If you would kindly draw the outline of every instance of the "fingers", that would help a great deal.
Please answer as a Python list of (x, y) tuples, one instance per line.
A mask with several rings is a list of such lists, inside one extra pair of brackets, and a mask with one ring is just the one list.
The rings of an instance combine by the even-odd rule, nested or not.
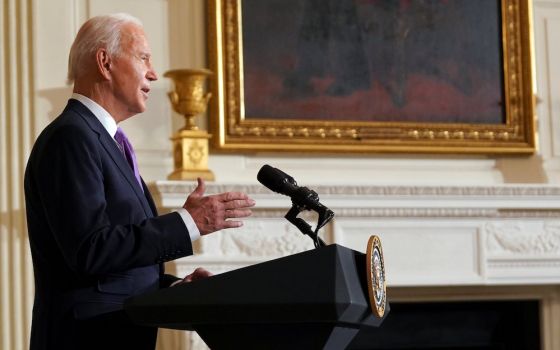
[(241, 221), (230, 220), (225, 220), (221, 226), (221, 229), (236, 228), (242, 227), (243, 226), (243, 222)]
[(201, 267), (198, 267), (190, 274), (186, 276), (183, 280), (183, 282), (190, 282), (199, 280), (212, 276), (213, 274), (209, 271)]
[(235, 209), (231, 210), (226, 210), (224, 216), (224, 220), (222, 225), (222, 229), (233, 228), (237, 228), (243, 226), (243, 221), (231, 220), (229, 219), (236, 218), (241, 218), (248, 217), (252, 215), (252, 211), (249, 209)]
[(205, 191), (205, 183), (203, 179), (199, 177), (197, 179), (197, 186), (193, 191), (187, 198), (184, 204), (183, 203), (183, 208), (189, 210), (189, 207), (192, 207), (192, 202), (195, 202), (203, 198)]
[[(255, 205), (255, 201), (252, 199), (247, 197), (247, 199), (237, 199), (229, 201), (224, 203), (223, 216), (223, 220), (222, 228), (235, 228), (243, 226), (243, 222), (229, 219), (243, 218), (251, 216), (252, 212), (250, 208)], [(237, 196), (232, 198), (238, 198)]]
[(198, 277), (202, 277), (203, 278), (209, 277), (213, 275), (214, 274), (204, 268), (200, 267), (199, 267), (192, 273)]
[(252, 212), (250, 209), (230, 209), (225, 211), (225, 217), (226, 219), (235, 218), (241, 218), (251, 216)]
[(217, 196), (221, 198), (219, 199), (225, 202), (229, 201), (240, 200), (244, 200), (249, 199), (248, 195), (242, 192), (226, 192), (218, 195)]
[(197, 186), (190, 196), (201, 197), (204, 195), (205, 191), (205, 183), (203, 179), (199, 177), (197, 179)]
[(256, 202), (252, 199), (249, 198), (247, 199), (240, 200), (240, 199), (224, 202), (224, 206), (226, 210), (234, 210), (240, 208), (249, 208), (254, 206)]

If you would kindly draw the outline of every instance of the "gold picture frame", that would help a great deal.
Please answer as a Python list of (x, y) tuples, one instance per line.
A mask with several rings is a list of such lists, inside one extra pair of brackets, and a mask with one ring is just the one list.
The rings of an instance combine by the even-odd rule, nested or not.
[[(210, 85), (213, 97), (210, 103), (210, 130), (213, 135), (211, 142), (212, 150), (219, 152), (254, 153), (259, 152), (384, 153), (444, 153), (467, 154), (530, 154), (535, 152), (535, 109), (531, 33), (531, 0), (487, 0), (496, 5), (497, 50), (501, 58), (500, 67), (494, 80), (499, 81), (501, 94), (498, 103), (501, 110), (500, 120), (488, 123), (475, 118), (456, 122), (452, 120), (397, 120), (370, 120), (345, 119), (344, 115), (338, 119), (316, 117), (308, 119), (304, 116), (296, 118), (286, 115), (265, 118), (248, 113), (245, 71), (251, 67), (244, 67), (245, 52), (243, 38), (243, 26), (249, 23), (248, 16), (243, 24), (244, 0), (209, 0), (208, 5), (208, 48), (210, 69), (216, 74)], [(261, 49), (252, 44), (252, 52), (266, 52), (266, 48)], [(252, 6), (265, 6), (258, 2), (248, 2)], [(344, 101), (343, 97), (336, 96), (336, 101)], [(259, 95), (252, 99), (258, 101)]]

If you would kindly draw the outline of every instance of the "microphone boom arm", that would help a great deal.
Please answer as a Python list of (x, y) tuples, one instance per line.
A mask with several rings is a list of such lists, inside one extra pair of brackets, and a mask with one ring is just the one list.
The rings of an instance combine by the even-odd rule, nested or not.
[(326, 246), (326, 244), (318, 235), (319, 229), (329, 222), (334, 216), (334, 213), (327, 208), (318, 213), (319, 217), (318, 223), (314, 232), (311, 226), (304, 220), (297, 217), (302, 211), (307, 209), (305, 207), (293, 203), (292, 208), (286, 213), (285, 217), (288, 221), (294, 225), (304, 234), (309, 236), (313, 241), (316, 248)]

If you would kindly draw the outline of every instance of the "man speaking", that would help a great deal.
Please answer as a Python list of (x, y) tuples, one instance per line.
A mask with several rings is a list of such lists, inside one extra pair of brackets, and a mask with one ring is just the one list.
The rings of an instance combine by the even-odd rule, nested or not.
[[(73, 93), (65, 109), (39, 136), (30, 155), (25, 174), (25, 194), (29, 234), (35, 277), (35, 295), (30, 349), (154, 349), (158, 329), (133, 325), (123, 310), (123, 301), (129, 297), (167, 287), (182, 280), (163, 273), (163, 262), (193, 254), (192, 241), (203, 235), (227, 228), (239, 227), (243, 223), (235, 219), (249, 216), (254, 202), (245, 193), (231, 192), (209, 196), (204, 196), (205, 186), (201, 179), (178, 212), (158, 216), (151, 195), (141, 177), (132, 145), (118, 124), (145, 110), (151, 84), (158, 77), (152, 66), (151, 52), (140, 21), (126, 13), (91, 18), (80, 29), (70, 50), (68, 80), (74, 83)], [(205, 269), (198, 269), (183, 280), (188, 281), (210, 275)]]

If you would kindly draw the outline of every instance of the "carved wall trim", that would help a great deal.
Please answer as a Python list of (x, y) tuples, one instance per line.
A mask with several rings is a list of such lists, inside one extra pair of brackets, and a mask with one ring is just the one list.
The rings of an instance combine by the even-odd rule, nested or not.
[(556, 255), (560, 258), (560, 223), (556, 222), (536, 226), (532, 225), (528, 227), (522, 223), (493, 223), (485, 225), (484, 229), (487, 237), (487, 250), (489, 254), (516, 254), (539, 255)]
[(273, 221), (278, 230), (270, 230), (270, 225), (265, 225), (264, 221), (252, 220), (246, 221), (244, 227), (239, 231), (230, 231), (226, 230), (217, 235), (210, 235), (200, 242), (200, 253), (206, 255), (212, 255), (217, 256), (221, 259), (233, 256), (238, 258), (249, 257), (259, 257), (267, 261), (272, 257), (279, 257), (298, 253), (313, 248), (312, 240), (302, 239), (302, 234), (294, 227), (287, 223)]
[(516, 260), (512, 259), (506, 260), (497, 260), (489, 259), (488, 266), (494, 268), (507, 268), (511, 269), (522, 268), (560, 268), (560, 259), (542, 259), (534, 260), (522, 259)]
[[(358, 185), (354, 186), (348, 185), (307, 185), (322, 196), (367, 196), (394, 197), (398, 196), (411, 197), (425, 197), (444, 198), (453, 197), (470, 198), (474, 197), (490, 199), (520, 197), (537, 199), (542, 197), (560, 199), (560, 186), (552, 185), (508, 185), (486, 186), (398, 186)], [(207, 193), (218, 193), (226, 191), (240, 191), (252, 194), (271, 194), (271, 191), (259, 184), (207, 183)], [(156, 191), (163, 194), (188, 193), (195, 187), (195, 183), (175, 181), (156, 181), (151, 185)]]

